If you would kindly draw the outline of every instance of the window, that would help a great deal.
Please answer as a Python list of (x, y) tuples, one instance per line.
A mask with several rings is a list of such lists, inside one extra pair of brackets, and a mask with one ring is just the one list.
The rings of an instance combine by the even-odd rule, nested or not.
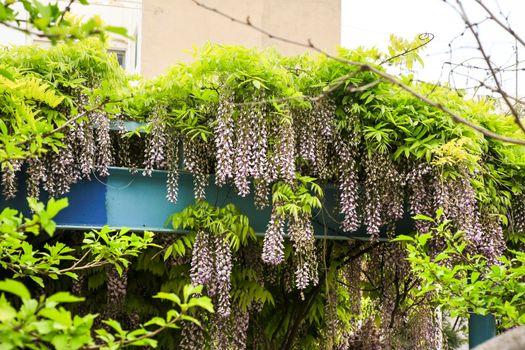
[(122, 68), (125, 68), (125, 62), (126, 54), (126, 50), (120, 49), (111, 49), (107, 51), (115, 54), (117, 58), (117, 60), (119, 64)]

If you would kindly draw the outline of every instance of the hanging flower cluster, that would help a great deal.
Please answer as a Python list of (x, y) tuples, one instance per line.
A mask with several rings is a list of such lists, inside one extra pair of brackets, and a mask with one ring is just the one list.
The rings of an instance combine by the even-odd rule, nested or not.
[(277, 265), (284, 261), (284, 225), (287, 224), (287, 233), (294, 249), (295, 286), (298, 290), (302, 291), (311, 285), (316, 285), (318, 281), (318, 266), (315, 244), (314, 229), (312, 223), (312, 209), (321, 207), (318, 196), (322, 196), (322, 192), (319, 186), (313, 182), (313, 178), (298, 177), (296, 183), (292, 186), (284, 182), (278, 183), (274, 189), (272, 202), (274, 206), (269, 224), (266, 231), (263, 246), (262, 260), (267, 264)]
[(158, 106), (154, 110), (151, 123), (150, 121), (151, 131), (148, 138), (145, 150), (145, 156), (144, 154), (145, 164), (144, 175), (151, 176), (153, 169), (165, 167), (168, 138), (169, 137), (166, 132), (166, 124), (162, 115), (162, 108)]
[[(3, 193), (6, 198), (13, 198), (16, 194), (16, 174), (25, 164), (27, 175), (27, 186), (29, 195), (39, 197), (41, 187), (52, 196), (59, 196), (68, 193), (72, 185), (82, 179), (89, 179), (91, 175), (95, 173), (101, 176), (109, 175), (108, 167), (114, 163), (112, 140), (111, 141), (109, 116), (106, 112), (95, 109), (86, 113), (86, 118), (77, 124), (74, 123), (63, 131), (64, 137), (62, 141), (63, 147), (58, 148), (56, 152), (52, 151), (30, 158), (24, 161), (16, 160), (10, 162), (11, 166), (4, 169), (2, 176)], [(78, 106), (78, 113), (85, 113), (84, 107), (88, 102), (86, 95), (80, 95), (77, 100)]]
[(224, 237), (209, 234), (203, 231), (197, 233), (195, 241), (191, 263), (191, 281), (193, 285), (202, 285), (206, 286), (208, 295), (217, 299), (218, 308), (217, 313), (220, 317), (227, 318), (230, 314), (230, 291), (231, 287), (230, 282), (230, 277), (232, 265), (232, 258), (230, 248)]
[(284, 258), (284, 220), (278, 216), (274, 208), (267, 229), (265, 233), (264, 240), (262, 256), (262, 260), (266, 263), (273, 265), (277, 265), (283, 262)]
[(312, 170), (312, 174), (322, 179), (328, 179), (333, 175), (332, 164), (330, 157), (330, 149), (334, 141), (335, 118), (335, 112), (336, 106), (334, 101), (328, 98), (324, 98), (315, 102), (311, 110), (300, 110), (296, 112), (296, 119), (301, 121), (296, 126), (298, 138), (297, 147), (299, 156), (306, 161), (308, 161)]
[(233, 145), (233, 127), (234, 123), (233, 116), (234, 111), (233, 104), (233, 96), (231, 95), (227, 97), (221, 96), (221, 97), (217, 111), (216, 124), (214, 129), (215, 139), (216, 157), (217, 159), (215, 177), (215, 181), (218, 186), (224, 185), (229, 179), (233, 178), (233, 156), (234, 152)]
[(338, 135), (335, 142), (335, 146), (339, 164), (338, 171), (340, 180), (339, 183), (339, 191), (340, 211), (344, 218), (340, 228), (346, 232), (351, 232), (355, 231), (360, 227), (361, 223), (360, 217), (358, 209), (359, 203), (359, 178), (356, 160), (357, 152), (355, 145), (346, 142)]
[(512, 203), (513, 204), (512, 209), (512, 219), (511, 221), (513, 225), (515, 232), (525, 233), (525, 195), (522, 194), (513, 198)]
[[(428, 164), (424, 163), (420, 163), (412, 166), (410, 170), (407, 174), (407, 183), (409, 190), (409, 194), (408, 198), (410, 208), (410, 212), (412, 216), (420, 214), (432, 217), (437, 209), (436, 206), (434, 194), (434, 184), (437, 184), (438, 179), (436, 171)], [(431, 224), (427, 221), (423, 220), (416, 220), (415, 224), (417, 232), (424, 233), (429, 232), (431, 228)]]
[(295, 257), (295, 286), (300, 290), (304, 290), (310, 285), (315, 285), (319, 282), (318, 275), (317, 256), (316, 256), (314, 232), (310, 217), (303, 215), (297, 218), (291, 218), (288, 222), (288, 232), (290, 240), (293, 244)]
[(436, 207), (445, 209), (443, 214), (445, 218), (452, 220), (458, 230), (462, 230), (468, 243), (468, 249), (475, 254), (480, 253), (495, 262), (497, 257), (501, 255), (505, 246), (504, 238), (501, 227), (497, 219), (488, 214), (482, 221), (481, 214), (475, 196), (475, 191), (468, 177), (466, 178), (446, 179), (437, 184), (436, 195), (437, 200)]
[(395, 164), (388, 158), (382, 155), (378, 155), (374, 157), (368, 156), (364, 159), (364, 167), (366, 176), (364, 183), (365, 193), (364, 198), (365, 202), (364, 207), (364, 212), (365, 216), (364, 221), (367, 227), (367, 231), (373, 240), (378, 240), (381, 226), (392, 223), (402, 218), (404, 211), (404, 177), (396, 168)]
[(106, 281), (107, 287), (106, 304), (106, 311), (109, 317), (116, 319), (123, 310), (124, 310), (127, 291), (127, 283), (128, 281), (127, 276), (128, 270), (125, 268), (120, 276), (119, 274), (114, 266), (110, 266), (106, 268)]
[(184, 153), (184, 167), (193, 175), (194, 187), (194, 193), (195, 199), (205, 199), (205, 192), (208, 181), (209, 174), (211, 173), (210, 160), (210, 145), (202, 140), (198, 139), (183, 138), (182, 142)]

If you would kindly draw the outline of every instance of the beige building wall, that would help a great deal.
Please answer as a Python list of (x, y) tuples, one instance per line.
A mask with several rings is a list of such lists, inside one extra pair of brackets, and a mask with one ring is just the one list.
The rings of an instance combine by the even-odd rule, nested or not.
[[(239, 44), (251, 47), (274, 47), (284, 54), (304, 53), (306, 49), (271, 39), (245, 26), (232, 22), (225, 18), (197, 6), (190, 0), (143, 0), (143, 11), (141, 53), (141, 70), (143, 75), (148, 78), (156, 76), (164, 72), (166, 68), (178, 61), (191, 61), (191, 51), (194, 46), (200, 46), (209, 41), (226, 44)], [(209, 6), (217, 8), (237, 18), (244, 19), (249, 16), (252, 23), (280, 36), (305, 42), (310, 39), (319, 47), (333, 52), (340, 43), (341, 21), (341, 0), (201, 0)]]

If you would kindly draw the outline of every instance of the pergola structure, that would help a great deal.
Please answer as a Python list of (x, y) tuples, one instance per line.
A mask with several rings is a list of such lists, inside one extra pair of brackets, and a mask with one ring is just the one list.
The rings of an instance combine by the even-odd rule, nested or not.
[[(119, 167), (109, 167), (109, 176), (103, 177), (93, 174), (92, 179), (84, 179), (73, 185), (67, 196), (70, 204), (54, 218), (58, 229), (66, 231), (99, 229), (105, 226), (115, 229), (127, 228), (133, 231), (146, 231), (180, 234), (186, 231), (174, 230), (169, 219), (171, 214), (181, 211), (194, 202), (192, 174), (180, 170), (178, 202), (174, 204), (166, 200), (166, 187), (167, 171), (154, 170), (151, 176), (144, 176), (142, 169), (134, 169)], [(271, 208), (255, 209), (253, 194), (243, 198), (235, 195), (235, 189), (230, 186), (217, 187), (212, 180), (206, 189), (206, 197), (209, 202), (219, 206), (229, 203), (235, 204), (247, 215), (253, 228), (258, 236), (263, 236), (270, 218)], [(370, 238), (363, 226), (351, 233), (341, 231), (338, 223), (331, 217), (323, 222), (314, 219), (315, 236), (319, 239), (338, 240), (369, 240)], [(491, 315), (471, 314), (469, 320), (469, 348), (473, 348), (496, 335), (495, 318)], [(0, 206), (15, 208), (29, 215), (29, 209), (25, 201), (26, 195), (25, 180), (24, 176), (19, 176), (18, 196), (10, 200), (0, 197)], [(396, 223), (396, 233), (414, 231), (414, 221), (406, 210), (403, 219)], [(323, 206), (331, 211), (335, 205), (333, 193), (336, 187), (328, 185), (324, 189), (326, 194)], [(127, 131), (133, 131), (145, 124), (135, 122), (125, 122)], [(379, 240), (388, 240), (384, 226)], [(42, 199), (47, 199), (47, 194), (43, 192)], [(116, 122), (111, 129), (116, 130)]]

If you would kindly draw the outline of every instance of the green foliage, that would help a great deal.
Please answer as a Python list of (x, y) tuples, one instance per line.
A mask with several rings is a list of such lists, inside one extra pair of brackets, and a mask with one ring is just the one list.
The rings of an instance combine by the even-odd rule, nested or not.
[[(321, 92), (336, 105), (335, 124), (337, 133), (346, 141), (351, 142), (371, 156), (379, 153), (387, 156), (399, 165), (425, 162), (441, 169), (441, 177), (463, 177), (466, 169), (474, 174), (469, 179), (476, 190), (476, 199), (485, 212), (501, 216), (507, 238), (517, 242), (524, 232), (514, 232), (512, 209), (512, 200), (524, 192), (525, 177), (522, 170), (525, 165), (525, 151), (523, 146), (507, 144), (486, 138), (468, 127), (454, 122), (446, 113), (429, 105), (396, 86), (381, 81), (375, 74), (327, 57), (307, 55), (284, 57), (272, 50), (257, 50), (240, 47), (208, 44), (195, 51), (196, 60), (189, 64), (177, 64), (165, 75), (153, 80), (141, 82), (134, 92), (134, 97), (122, 106), (131, 119), (151, 122), (161, 108), (162, 120), (174, 134), (210, 143), (216, 121), (215, 114), (220, 97), (232, 97), (234, 105), (232, 117), (235, 123), (244, 108), (264, 109), (264, 121), (267, 126), (290, 122), (294, 127), (302, 124), (303, 113), (313, 109)], [(474, 101), (465, 98), (463, 93), (441, 86), (413, 81), (412, 76), (399, 74), (398, 78), (414, 90), (473, 122), (499, 134), (520, 139), (523, 135), (512, 118), (495, 114), (493, 100), (485, 99)], [(416, 49), (426, 39), (418, 37), (412, 42), (393, 36), (389, 53), (383, 53), (376, 49), (338, 50), (339, 57), (372, 65), (377, 69), (384, 70), (380, 63), (389, 62), (407, 69), (420, 60), (420, 49)], [(270, 138), (268, 142), (268, 156), (273, 154), (278, 140)], [(368, 89), (352, 91), (348, 89), (374, 83)], [(412, 49), (409, 53), (387, 62), (388, 58)], [(313, 175), (306, 166), (300, 175)], [(297, 156), (296, 163), (301, 165), (306, 162)]]
[(174, 293), (159, 293), (153, 297), (174, 302), (175, 308), (169, 307), (165, 317), (155, 317), (134, 330), (124, 330), (119, 322), (110, 319), (101, 321), (109, 328), (94, 329), (94, 322), (98, 315), (89, 313), (82, 316), (75, 314), (62, 304), (85, 302), (84, 298), (78, 297), (64, 291), (33, 298), (24, 282), (26, 277), (44, 289), (50, 280), (58, 280), (61, 276), (76, 279), (79, 272), (103, 266), (112, 263), (120, 274), (129, 264), (129, 259), (137, 256), (146, 249), (154, 246), (152, 233), (146, 231), (143, 236), (131, 233), (124, 229), (117, 232), (106, 227), (100, 230), (85, 233), (80, 253), (62, 242), (52, 244), (46, 243), (43, 250), (36, 249), (30, 242), (29, 235), (37, 235), (44, 231), (49, 237), (54, 236), (56, 225), (52, 220), (55, 215), (67, 205), (67, 199), (51, 200), (45, 205), (29, 198), (29, 205), (34, 213), (32, 218), (25, 218), (15, 210), (6, 208), (0, 214), (0, 264), (3, 274), (9, 274), (11, 278), (0, 281), (0, 337), (2, 341), (1, 349), (27, 348), (34, 349), (117, 349), (127, 346), (144, 346), (157, 347), (157, 341), (152, 338), (165, 329), (178, 328), (178, 324), (183, 320), (199, 324), (199, 322), (187, 314), (191, 309), (200, 308), (213, 313), (213, 307), (209, 298), (195, 295), (201, 293), (202, 287), (184, 286), (182, 300)]
[[(113, 33), (127, 37), (127, 32), (125, 28), (104, 25), (104, 24), (98, 15), (85, 20), (74, 16), (70, 13), (70, 6), (60, 10), (58, 2), (43, 3), (37, 0), (6, 0), (0, 3), (0, 24), (24, 33), (47, 38), (54, 44), (63, 40), (71, 41), (91, 37), (106, 38), (106, 33)], [(78, 0), (81, 5), (88, 5), (88, 0)], [(27, 27), (22, 26), (22, 23), (26, 23)], [(22, 8), (15, 5), (21, 4)]]
[[(0, 115), (0, 161), (3, 171), (11, 166), (10, 161), (40, 155), (49, 151), (57, 151), (62, 145), (61, 141), (64, 130), (54, 131), (59, 127), (82, 112), (78, 110), (90, 110), (100, 108), (102, 103), (110, 112), (117, 112), (115, 104), (109, 101), (120, 100), (127, 92), (116, 88), (125, 84), (124, 74), (115, 57), (106, 51), (103, 43), (93, 40), (87, 40), (69, 45), (61, 44), (48, 49), (35, 46), (14, 47), (0, 51)], [(87, 103), (81, 102), (81, 96), (88, 96)]]
[[(42, 229), (50, 236), (54, 234), (56, 226), (52, 219), (61, 210), (67, 206), (67, 199), (61, 199), (57, 201), (51, 199), (46, 206), (30, 197), (29, 206), (34, 212), (32, 219), (23, 219), (16, 210), (6, 209), (0, 214), (1, 230), (2, 234), (0, 244), (0, 266), (12, 273), (13, 278), (29, 277), (40, 286), (44, 287), (43, 276), (54, 279), (63, 274), (75, 279), (78, 271), (108, 264), (113, 264), (120, 273), (129, 263), (129, 258), (137, 256), (140, 252), (152, 245), (153, 233), (145, 232), (143, 237), (136, 234), (129, 234), (127, 230), (123, 229), (118, 232), (105, 227), (99, 231), (85, 232), (82, 249), (82, 258), (78, 259), (72, 254), (76, 251), (60, 241), (53, 244), (45, 243), (43, 252), (35, 248), (28, 240), (27, 232), (38, 235)], [(63, 262), (72, 261), (71, 267), (61, 267)]]
[[(182, 320), (192, 322), (200, 325), (199, 321), (188, 315), (188, 311), (195, 308), (201, 308), (209, 312), (213, 312), (213, 307), (209, 298), (197, 295), (202, 291), (202, 287), (185, 286), (182, 300), (174, 293), (159, 293), (153, 297), (171, 301), (177, 307), (168, 310), (165, 317), (155, 317), (145, 323), (135, 330), (124, 330), (120, 323), (114, 320), (103, 320), (108, 329), (102, 328), (95, 330), (97, 343), (93, 337), (92, 330), (97, 314), (88, 314), (84, 316), (74, 315), (60, 304), (82, 302), (85, 298), (79, 298), (67, 292), (60, 292), (47, 297), (43, 296), (38, 299), (32, 299), (28, 290), (20, 281), (8, 280), (0, 281), (0, 291), (5, 292), (0, 295), (0, 336), (2, 340), (2, 349), (28, 348), (33, 349), (47, 349), (51, 346), (58, 350), (81, 349), (100, 349), (104, 350), (117, 349), (129, 346), (142, 346), (157, 347), (157, 341), (152, 337), (166, 329), (177, 329)], [(5, 293), (13, 294), (21, 299), (20, 306), (17, 310), (6, 297)]]
[(285, 182), (278, 182), (273, 186), (272, 195), (272, 203), (275, 207), (277, 215), (281, 217), (292, 217), (296, 220), (305, 215), (311, 217), (313, 209), (320, 209), (322, 206), (320, 198), (323, 198), (323, 192), (320, 186), (314, 181), (317, 179), (307, 176), (302, 176), (298, 174), (296, 176), (296, 182), (293, 186)]
[(92, 264), (96, 265), (100, 262), (104, 261), (113, 264), (120, 275), (123, 268), (127, 268), (130, 264), (126, 257), (135, 257), (147, 247), (154, 246), (152, 245), (154, 233), (147, 231), (144, 232), (144, 236), (142, 237), (134, 233), (130, 234), (128, 230), (124, 228), (117, 232), (105, 226), (99, 231), (93, 231), (85, 234), (82, 248), (85, 252), (84, 255), (88, 254), (92, 256)]
[[(63, 133), (52, 132), (85, 111), (104, 108), (111, 114), (123, 113), (133, 120), (151, 122), (142, 129), (148, 133), (158, 121), (177, 137), (213, 143), (216, 111), (220, 98), (231, 97), (233, 104), (232, 120), (236, 122), (244, 109), (261, 108), (265, 126), (296, 126), (302, 123), (301, 114), (315, 108), (318, 94), (325, 93), (335, 107), (335, 133), (363, 154), (386, 156), (398, 165), (425, 162), (438, 168), (443, 178), (464, 176), (464, 169), (470, 170), (478, 202), (483, 211), (501, 216), (503, 224), (511, 222), (512, 198), (524, 192), (524, 147), (506, 145), (485, 138), (395, 86), (380, 81), (363, 90), (351, 89), (376, 82), (378, 77), (372, 73), (325, 57), (283, 57), (272, 50), (260, 51), (239, 47), (207, 45), (197, 52), (199, 59), (188, 65), (178, 64), (164, 77), (131, 86), (99, 42), (86, 41), (45, 50), (32, 47), (16, 48), (0, 53), (0, 143), (0, 161), (4, 170), (14, 168), (10, 161), (59, 150)], [(30, 204), (35, 213), (32, 219), (24, 219), (15, 211), (6, 208), (0, 216), (2, 238), (0, 263), (10, 279), (0, 283), (0, 289), (12, 295), (2, 297), (3, 313), (17, 322), (24, 322), (25, 300), (33, 300), (19, 282), (48, 286), (49, 278), (59, 285), (85, 271), (91, 296), (85, 303), (92, 310), (99, 310), (106, 278), (102, 266), (113, 264), (119, 273), (129, 269), (129, 296), (125, 306), (128, 311), (138, 312), (143, 320), (151, 318), (142, 328), (130, 331), (116, 321), (106, 320), (106, 328), (97, 330), (97, 335), (107, 348), (117, 348), (125, 345), (174, 347), (179, 333), (169, 333), (156, 342), (148, 337), (159, 329), (176, 328), (179, 320), (205, 324), (210, 318), (194, 319), (190, 308), (198, 307), (211, 312), (209, 299), (189, 299), (190, 292), (188, 259), (198, 230), (226, 237), (234, 253), (231, 298), (244, 311), (260, 308), (251, 321), (269, 348), (291, 347), (313, 349), (322, 347), (330, 312), (326, 308), (331, 292), (336, 294), (338, 318), (348, 330), (356, 331), (356, 324), (372, 319), (374, 323), (382, 322), (379, 303), (385, 292), (370, 281), (358, 282), (356, 288), (365, 290), (362, 306), (357, 310), (349, 306), (355, 296), (340, 284), (340, 269), (350, 261), (352, 250), (348, 245), (317, 242), (312, 255), (323, 258), (318, 285), (308, 287), (302, 294), (304, 301), (292, 287), (294, 255), (290, 246), (286, 245), (284, 266), (260, 269), (253, 261), (259, 243), (247, 219), (233, 204), (218, 208), (201, 200), (170, 218), (173, 227), (186, 235), (173, 237), (159, 252), (149, 232), (142, 236), (122, 230), (118, 232), (105, 228), (85, 234), (82, 244), (76, 250), (62, 242), (47, 243), (42, 247), (32, 246), (26, 233), (54, 235), (55, 227), (52, 218), (65, 202), (50, 201), (47, 207), (32, 200)], [(467, 311), (500, 313), (504, 325), (522, 324), (521, 283), (523, 256), (517, 253), (494, 264), (481, 256), (469, 256), (459, 234), (451, 234), (439, 215), (432, 235), (403, 236), (398, 240), (406, 240), (412, 266), (423, 282), (420, 290), (405, 283), (404, 307), (417, 309), (417, 302), (431, 296), (435, 302), (449, 306), (452, 312), (465, 315)], [(89, 343), (93, 340), (84, 337), (92, 328), (93, 319), (73, 315), (60, 303), (78, 301), (67, 293), (33, 299), (37, 309), (51, 309), (43, 314), (31, 313), (28, 324), (43, 322), (54, 332), (37, 334), (43, 341), (74, 349), (73, 341)], [(298, 158), (296, 181), (274, 183), (272, 202), (278, 216), (297, 219), (321, 214), (323, 191), (310, 174), (307, 163)], [(494, 114), (492, 101), (470, 101), (444, 87), (412, 82), (410, 76), (400, 76), (401, 80), (419, 92), (472, 121), (504, 135), (522, 137), (511, 120)], [(375, 49), (341, 50), (339, 57), (378, 66), (389, 57)], [(394, 56), (419, 45), (420, 41), (408, 42), (393, 36), (389, 54)], [(409, 70), (421, 59), (416, 50), (391, 61)], [(437, 235), (446, 237), (447, 249), (436, 256), (429, 254), (428, 248)], [(269, 138), (267, 154), (272, 156), (281, 140)], [(518, 245), (521, 235), (509, 226), (507, 234)], [(35, 338), (24, 338), (22, 344), (28, 346)], [(88, 103), (82, 105), (77, 101), (85, 95)], [(338, 175), (332, 174), (323, 180), (331, 181)], [(266, 274), (274, 276), (274, 281), (265, 280)], [(432, 220), (419, 215), (418, 220)]]
[[(186, 207), (183, 211), (176, 213), (171, 216), (171, 222), (175, 230), (189, 230), (194, 232), (203, 231), (216, 235), (224, 235), (230, 244), (233, 251), (238, 251), (241, 246), (246, 244), (251, 239), (255, 238), (255, 231), (250, 227), (248, 218), (244, 215), (240, 213), (239, 209), (233, 204), (228, 204), (221, 208), (212, 206), (207, 201), (198, 201), (193, 205)], [(185, 249), (191, 242), (190, 238), (177, 240), (169, 249), (175, 254), (184, 255)], [(164, 256), (169, 256), (169, 253)]]
[(430, 40), (432, 40), (431, 37), (427, 38), (428, 35), (420, 34), (411, 42), (401, 37), (391, 34), (390, 37), (390, 43), (387, 50), (389, 56), (386, 60), (391, 63), (398, 64), (401, 66), (405, 67), (409, 70), (412, 70), (416, 62), (422, 66), (424, 63), (417, 49), (421, 47)]
[[(435, 224), (431, 232), (412, 236), (400, 236), (393, 240), (405, 242), (408, 253), (408, 259), (413, 270), (421, 280), (421, 284), (418, 294), (427, 294), (453, 316), (460, 316), (465, 317), (471, 312), (484, 315), (490, 313), (494, 314), (503, 327), (507, 328), (525, 323), (525, 311), (522, 299), (525, 294), (525, 284), (523, 280), (525, 273), (525, 252), (509, 250), (506, 255), (499, 257), (497, 262), (490, 261), (483, 255), (469, 253), (467, 243), (463, 238), (463, 232), (450, 232), (450, 221), (441, 218), (441, 212), (437, 212), (437, 219), (419, 215), (415, 219), (429, 221)], [(446, 244), (446, 248), (437, 254), (430, 254), (429, 250), (432, 240), (440, 237)]]

